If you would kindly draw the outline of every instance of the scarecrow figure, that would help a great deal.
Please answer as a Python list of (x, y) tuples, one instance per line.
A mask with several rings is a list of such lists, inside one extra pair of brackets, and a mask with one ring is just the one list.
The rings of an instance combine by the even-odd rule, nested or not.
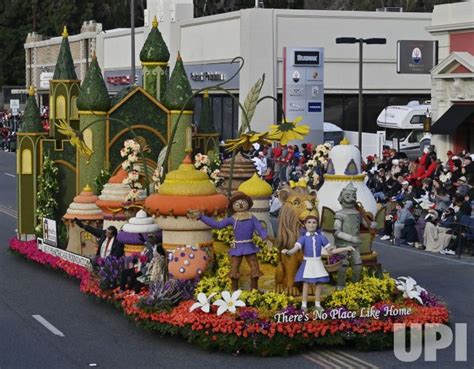
[(260, 276), (264, 274), (260, 272), (256, 254), (260, 251), (253, 241), (253, 236), (255, 232), (263, 239), (267, 239), (267, 233), (257, 218), (249, 212), (253, 205), (252, 199), (248, 196), (238, 191), (230, 200), (229, 209), (233, 215), (218, 221), (204, 215), (198, 210), (189, 210), (189, 216), (200, 220), (207, 225), (215, 229), (221, 229), (232, 225), (234, 236), (234, 241), (231, 245), (231, 249), (229, 253), (232, 259), (230, 275), (233, 290), (237, 290), (240, 277), (239, 269), (244, 257), (249, 265), (251, 272), (251, 289), (258, 289), (258, 281)]

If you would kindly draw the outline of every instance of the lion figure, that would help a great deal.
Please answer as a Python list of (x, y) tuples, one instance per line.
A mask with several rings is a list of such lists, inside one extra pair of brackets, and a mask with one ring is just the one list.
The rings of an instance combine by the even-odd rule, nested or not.
[[(303, 223), (303, 219), (310, 213), (317, 212), (317, 206), (316, 191), (310, 191), (306, 188), (301, 187), (292, 188), (284, 188), (280, 190), (278, 196), (282, 204), (278, 218), (278, 230), (277, 239), (280, 250), (284, 248), (290, 249), (294, 246), (302, 231)], [(303, 259), (303, 253), (300, 251), (291, 256), (281, 254), (281, 260), (276, 269), (275, 276), (275, 287), (278, 292), (284, 292), (290, 295), (299, 295), (299, 290), (296, 286), (294, 280), (296, 274), (299, 266)]]

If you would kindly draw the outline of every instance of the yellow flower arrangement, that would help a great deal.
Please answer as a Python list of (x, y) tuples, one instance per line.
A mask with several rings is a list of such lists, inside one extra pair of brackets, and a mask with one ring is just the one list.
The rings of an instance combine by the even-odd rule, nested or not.
[[(265, 264), (270, 264), (275, 266), (279, 263), (280, 259), (280, 255), (279, 251), (277, 247), (268, 247), (267, 243), (260, 237), (254, 234), (253, 241), (260, 249), (260, 251), (257, 255), (258, 261)], [(234, 239), (233, 231), (231, 226), (218, 230), (213, 228), (213, 234), (216, 240), (228, 244), (233, 243)]]
[(285, 308), (289, 305), (294, 303), (294, 298), (285, 294), (278, 293), (271, 291), (263, 293), (256, 290), (250, 291), (243, 291), (239, 298), (244, 301), (247, 306), (255, 307), (259, 309), (259, 311), (265, 312), (269, 314), (269, 316), (273, 316), (276, 312)]
[(395, 288), (395, 281), (386, 273), (382, 279), (377, 278), (364, 275), (360, 282), (354, 283), (348, 283), (346, 287), (343, 290), (334, 292), (326, 298), (325, 304), (326, 308), (335, 308), (343, 306), (350, 310), (358, 310), (364, 307), (369, 307), (378, 301), (389, 300)]
[[(230, 259), (227, 254), (220, 253), (216, 254), (217, 268), (212, 276), (210, 271), (200, 280), (195, 289), (195, 296), (202, 292), (209, 296), (212, 292), (217, 294), (211, 299), (214, 301), (221, 298), (220, 293), (225, 290), (229, 291), (231, 288), (231, 281), (229, 277), (230, 267)], [(256, 290), (250, 291), (243, 291), (240, 297), (246, 304), (248, 306), (255, 307), (271, 316), (277, 311), (285, 308), (295, 302), (293, 297), (271, 291), (269, 292), (262, 293)]]

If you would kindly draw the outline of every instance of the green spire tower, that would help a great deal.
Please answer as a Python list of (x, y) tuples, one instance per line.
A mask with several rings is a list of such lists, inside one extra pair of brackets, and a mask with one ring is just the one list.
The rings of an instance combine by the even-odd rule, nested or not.
[[(194, 101), (189, 99), (192, 95), (192, 91), (179, 51), (176, 62), (168, 84), (163, 100), (163, 104), (170, 110), (171, 120), (171, 131), (178, 124), (178, 126), (174, 140), (171, 144), (170, 163), (170, 170), (176, 169), (181, 163), (186, 149), (192, 149), (192, 128), (191, 126), (193, 114)], [(183, 106), (184, 108), (183, 114), (178, 122), (178, 117)]]
[(64, 27), (61, 44), (57, 61), (54, 72), (53, 78), (50, 83), (50, 134), (53, 138), (58, 139), (63, 138), (56, 130), (55, 124), (60, 120), (64, 120), (75, 129), (78, 129), (79, 119), (76, 103), (80, 82), (77, 78), (69, 44), (67, 28)]
[(163, 39), (161, 33), (158, 29), (158, 22), (155, 16), (152, 22), (152, 28), (148, 36), (140, 53), (140, 58), (143, 71), (143, 88), (160, 102), (166, 89), (166, 71), (170, 55), (166, 44)]
[(41, 119), (35, 97), (35, 90), (33, 86), (30, 87), (24, 115), (17, 134), (18, 143), (17, 150), (17, 207), (18, 211), (17, 222), (18, 235), (24, 239), (28, 239), (32, 238), (35, 232), (36, 220), (36, 197), (37, 191), (36, 184), (36, 180), (40, 173), (40, 141), (46, 134), (41, 123)]
[(95, 178), (102, 168), (103, 170), (106, 165), (106, 113), (110, 107), (110, 101), (107, 90), (97, 58), (94, 54), (80, 89), (79, 95), (77, 99), (77, 106), (80, 118), (79, 127), (83, 135), (84, 140), (87, 145), (93, 152), (92, 156), (88, 159), (78, 153), (77, 157), (77, 167), (78, 185), (77, 190), (79, 191), (88, 185), (95, 183)]

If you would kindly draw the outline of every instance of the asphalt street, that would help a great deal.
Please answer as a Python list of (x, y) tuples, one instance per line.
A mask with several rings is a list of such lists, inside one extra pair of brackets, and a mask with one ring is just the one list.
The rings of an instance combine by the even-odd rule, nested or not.
[[(284, 358), (262, 358), (244, 355), (238, 356), (208, 352), (175, 338), (162, 337), (138, 328), (111, 306), (82, 294), (76, 281), (11, 254), (8, 250), (8, 240), (14, 236), (16, 224), (15, 154), (0, 152), (0, 369), (69, 369), (94, 367), (115, 369), (128, 368), (273, 368), (328, 368), (473, 368), (471, 354), (468, 363), (454, 363), (454, 348), (440, 351), (437, 363), (419, 361), (409, 364), (398, 361), (392, 351), (365, 353), (344, 350), (314, 351), (301, 355)], [(409, 275), (415, 278), (419, 284), (440, 296), (448, 303), (454, 322), (468, 323), (469, 347), (473, 353), (474, 289), (474, 264), (469, 258), (458, 261), (450, 257), (432, 255), (407, 248), (398, 248), (379, 242), (375, 247), (385, 268), (395, 276)], [(56, 335), (34, 317), (38, 315), (63, 335)]]

